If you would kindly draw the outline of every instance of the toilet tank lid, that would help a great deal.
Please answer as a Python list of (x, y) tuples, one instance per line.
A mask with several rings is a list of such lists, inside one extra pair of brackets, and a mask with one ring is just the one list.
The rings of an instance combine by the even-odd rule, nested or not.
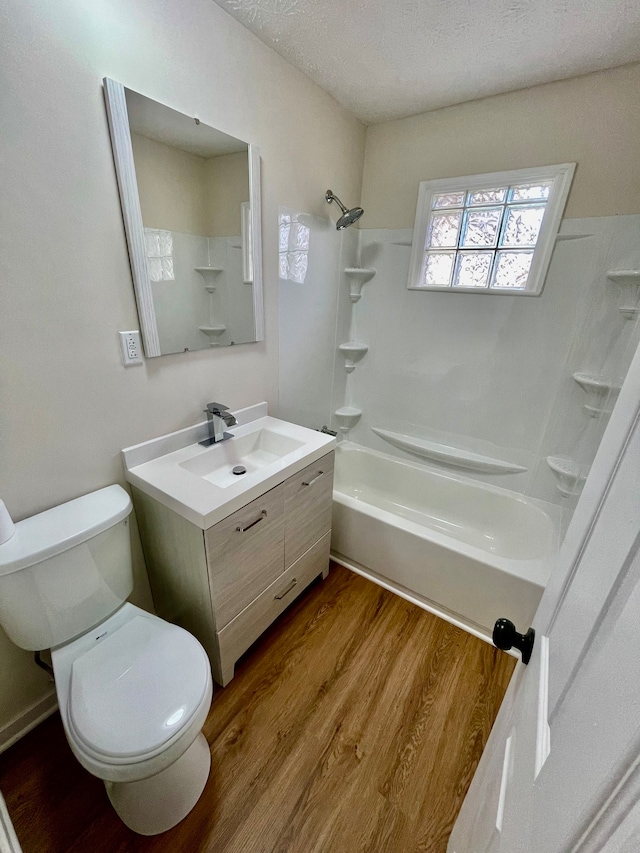
[(7, 575), (50, 558), (84, 542), (118, 523), (130, 514), (132, 506), (128, 493), (119, 485), (112, 485), (70, 501), (16, 523), (14, 536), (0, 547), (0, 576)]

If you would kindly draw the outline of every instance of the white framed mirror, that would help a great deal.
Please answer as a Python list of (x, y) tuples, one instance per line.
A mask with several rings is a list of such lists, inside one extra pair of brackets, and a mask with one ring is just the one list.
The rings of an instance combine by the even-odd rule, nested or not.
[(255, 342), (264, 339), (260, 197), (260, 160), (258, 148), (132, 90), (111, 79), (103, 79), (108, 119), (144, 349), (147, 357)]

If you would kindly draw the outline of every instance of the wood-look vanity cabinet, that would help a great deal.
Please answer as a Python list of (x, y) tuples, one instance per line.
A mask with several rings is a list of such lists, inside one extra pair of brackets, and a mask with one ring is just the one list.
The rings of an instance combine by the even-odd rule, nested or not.
[(314, 578), (328, 574), (330, 544), (334, 457), (333, 451), (204, 531), (133, 486), (132, 493), (155, 605), (159, 615), (186, 628), (200, 640), (209, 655), (215, 680), (224, 686), (232, 679), (236, 661), (244, 652)]

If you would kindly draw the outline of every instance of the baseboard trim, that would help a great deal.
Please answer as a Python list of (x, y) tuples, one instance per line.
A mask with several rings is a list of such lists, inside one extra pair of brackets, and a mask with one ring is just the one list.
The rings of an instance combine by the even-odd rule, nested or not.
[(4, 799), (0, 793), (0, 853), (22, 853), (22, 849), (18, 840), (5, 803)]
[[(331, 551), (331, 560), (372, 582), (459, 628), (487, 643), (492, 645), (492, 638), (488, 631), (475, 623), (466, 620), (458, 614), (455, 614), (410, 590), (383, 577), (362, 565), (347, 559), (340, 554)], [(519, 657), (515, 651), (509, 651), (510, 656)]]
[[(56, 711), (58, 707), (55, 689), (53, 689), (11, 720), (0, 729), (0, 754), (6, 750), (39, 724)], [(4, 853), (3, 848), (0, 846), (0, 853)]]

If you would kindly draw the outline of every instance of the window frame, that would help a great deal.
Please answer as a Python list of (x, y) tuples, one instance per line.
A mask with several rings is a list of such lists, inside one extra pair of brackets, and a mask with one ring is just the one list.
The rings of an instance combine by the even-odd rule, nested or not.
[[(470, 293), (486, 295), (519, 296), (537, 296), (541, 295), (576, 166), (575, 162), (562, 164), (442, 179), (420, 181), (412, 243), (412, 248), (407, 289), (425, 292)], [(552, 181), (540, 231), (534, 250), (526, 289), (491, 288), (490, 284), (486, 287), (461, 287), (420, 284), (425, 254), (427, 250), (426, 243), (433, 196), (446, 193), (473, 192), (506, 186)], [(460, 249), (455, 247), (456, 259)]]

